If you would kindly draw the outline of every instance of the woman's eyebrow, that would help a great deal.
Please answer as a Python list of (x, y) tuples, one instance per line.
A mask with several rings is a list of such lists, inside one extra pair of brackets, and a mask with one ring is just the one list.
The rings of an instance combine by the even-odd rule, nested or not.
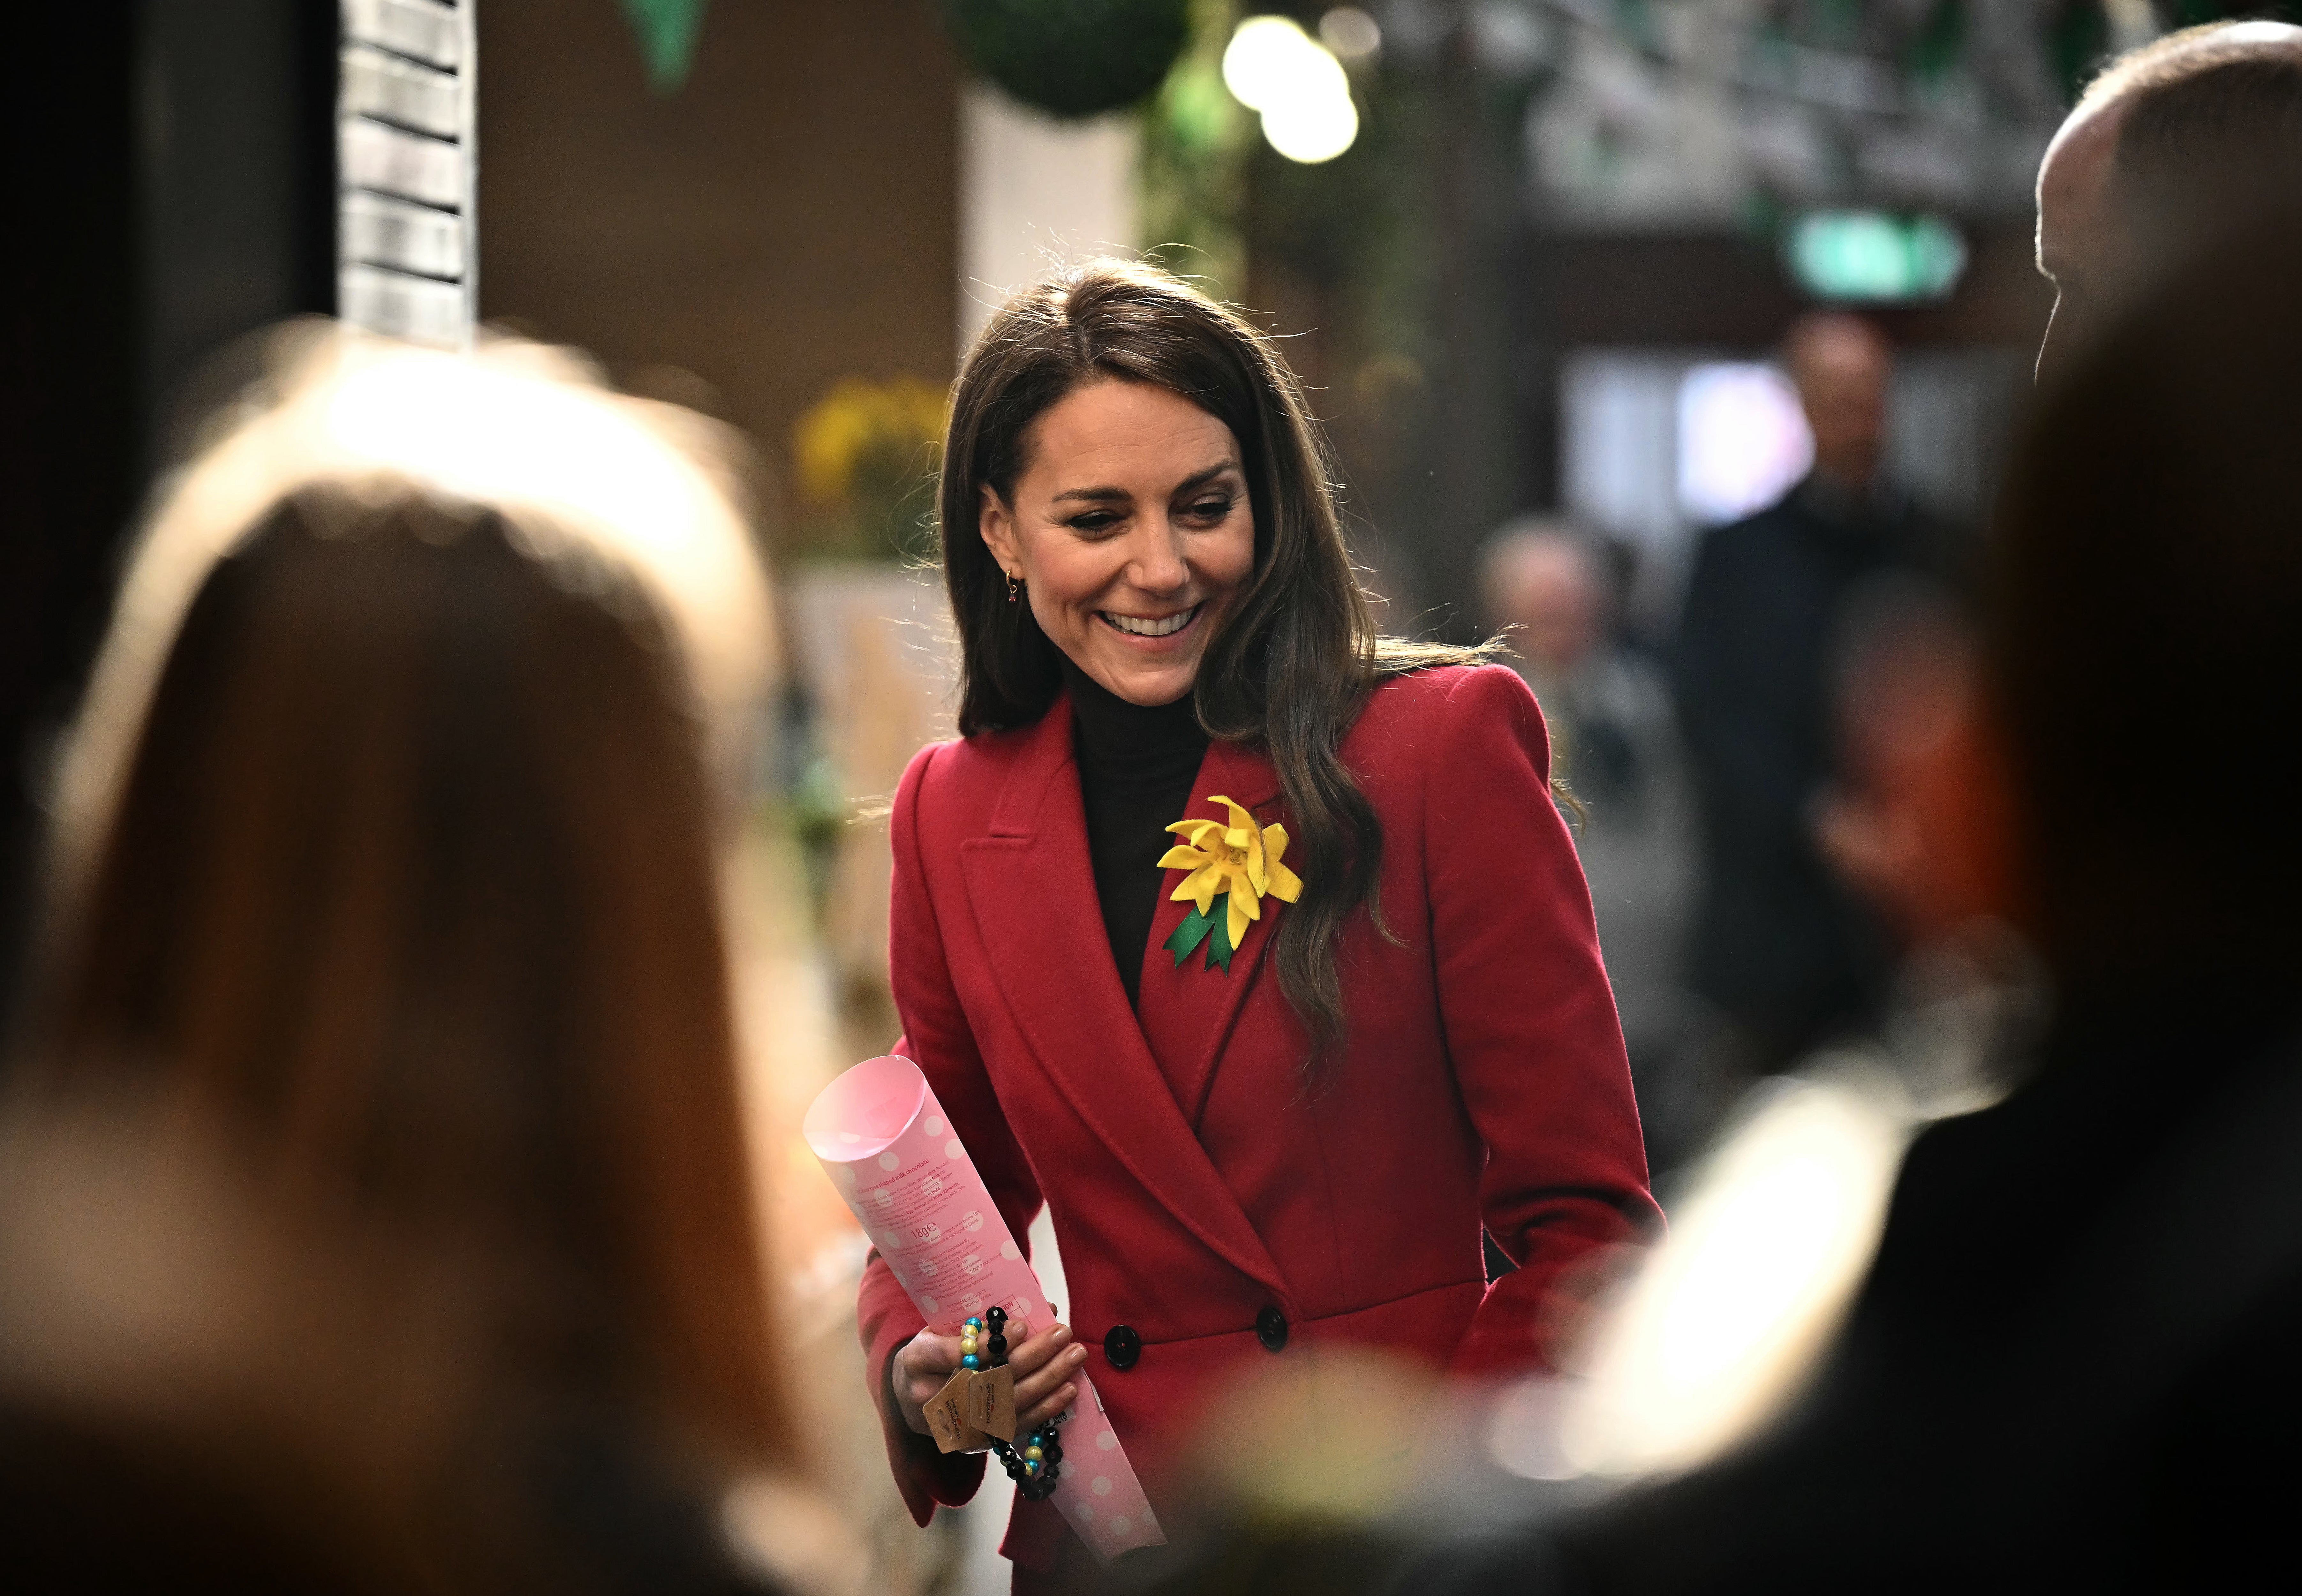
[(1226, 458), (1200, 471), (1180, 483), (1175, 491), (1175, 497), (1187, 494), (1205, 485), (1214, 479), (1226, 473), (1239, 470), (1237, 460)]
[[(1054, 501), (1058, 503), (1073, 500), (1105, 502), (1131, 502), (1132, 495), (1126, 489), (1115, 486), (1067, 489), (1054, 495)], [(1236, 460), (1225, 459), (1206, 467), (1182, 481), (1173, 491), (1175, 496), (1185, 495), (1223, 474), (1239, 468)]]

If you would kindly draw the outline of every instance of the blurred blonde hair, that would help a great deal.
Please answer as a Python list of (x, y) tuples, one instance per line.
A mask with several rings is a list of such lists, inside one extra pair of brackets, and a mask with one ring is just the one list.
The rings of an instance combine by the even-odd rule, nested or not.
[(791, 1460), (790, 1414), (768, 1363), (768, 1299), (744, 1124), (722, 894), (726, 844), (772, 649), (767, 580), (752, 544), (730, 435), (686, 412), (613, 395), (571, 354), (508, 339), (450, 356), (308, 324), (277, 334), (264, 379), (211, 424), (204, 448), (161, 485), (129, 564), (115, 619), (59, 772), (51, 919), (28, 1037), (37, 1079), (58, 1092), (126, 1089), (223, 1126), (264, 1201), (382, 1229), (397, 1250), (455, 1260), (475, 1296), (483, 1382), (623, 1400), (704, 1455), (738, 1465)]
[(750, 531), (743, 446), (735, 432), (689, 410), (608, 391), (592, 364), (572, 349), (489, 335), (471, 356), (417, 349), (315, 319), (264, 334), (263, 375), (210, 418), (189, 460), (161, 481), (127, 562), (123, 583), (82, 713), (63, 752), (54, 798), (64, 863), (86, 853), (89, 823), (107, 812), (132, 738), (183, 616), (211, 569), (255, 532), (270, 510), (309, 489), (326, 485), (361, 503), (381, 507), (411, 493), (490, 509), (504, 517), (523, 550), (573, 587), (606, 595), (618, 582), (658, 609), (679, 635), (698, 709), (711, 726), (714, 760), (723, 778), (739, 779), (750, 708), (766, 690), (775, 653), (771, 607)]

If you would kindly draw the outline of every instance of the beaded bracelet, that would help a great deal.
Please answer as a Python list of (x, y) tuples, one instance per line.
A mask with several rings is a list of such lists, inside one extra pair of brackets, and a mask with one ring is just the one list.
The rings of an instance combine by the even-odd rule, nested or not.
[[(1063, 1454), (1054, 1419), (1037, 1426), (1019, 1445), (991, 1437), (988, 1444), (1025, 1500), (1046, 1499), (1054, 1491)], [(966, 1319), (961, 1331), (962, 1368), (973, 1371), (1003, 1366), (1007, 1363), (1006, 1315), (1003, 1308), (992, 1306), (981, 1316)]]

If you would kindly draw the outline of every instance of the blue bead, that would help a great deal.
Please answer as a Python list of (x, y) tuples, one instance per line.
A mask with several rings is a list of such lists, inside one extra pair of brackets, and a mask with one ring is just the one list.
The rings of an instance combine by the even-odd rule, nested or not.
[(976, 1355), (970, 1354), (962, 1357), (962, 1366), (970, 1370), (980, 1370), (982, 1366), (981, 1358)]
[(966, 1329), (972, 1330), (979, 1330), (982, 1326), (982, 1319), (971, 1316), (963, 1323)]

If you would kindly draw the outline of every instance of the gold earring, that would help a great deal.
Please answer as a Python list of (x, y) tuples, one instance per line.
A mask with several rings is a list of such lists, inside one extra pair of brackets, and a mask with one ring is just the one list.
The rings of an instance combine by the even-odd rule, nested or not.
[(1012, 603), (1017, 601), (1021, 584), (1017, 576), (1011, 572), (1006, 574), (1007, 601)]

